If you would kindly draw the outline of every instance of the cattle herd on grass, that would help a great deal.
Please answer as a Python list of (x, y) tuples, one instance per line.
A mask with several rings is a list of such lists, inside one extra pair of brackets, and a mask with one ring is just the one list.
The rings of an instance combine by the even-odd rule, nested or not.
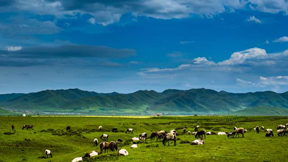
[[(174, 129), (168, 132), (164, 130), (156, 131), (151, 133), (150, 138), (146, 132), (141, 133), (138, 137), (134, 137), (129, 140), (134, 143), (131, 146), (131, 148), (138, 148), (137, 144), (141, 141), (145, 141), (148, 139), (157, 141), (161, 140), (165, 147), (167, 142), (169, 146), (171, 140), (176, 147), (177, 136), (180, 134), (194, 135), (196, 139), (191, 142), (191, 145), (203, 145), (207, 135), (225, 135), (229, 138), (242, 137), (244, 138), (244, 136), (247, 130), (241, 127), (240, 128), (234, 127), (234, 130), (230, 132), (207, 132), (204, 130), (199, 130), (201, 126), (196, 125), (193, 132), (184, 128), (178, 132)], [(100, 152), (96, 151), (91, 151), (87, 153), (82, 157), (77, 157), (72, 160), (72, 162), (76, 162), (85, 161), (85, 159), (97, 156), (100, 154), (108, 152), (108, 150), (113, 151), (118, 151), (118, 155), (128, 156), (128, 152), (126, 149), (122, 149), (118, 150), (118, 144), (123, 142), (123, 140), (118, 138), (116, 142), (112, 141), (108, 142), (109, 134), (102, 134), (99, 138), (103, 141), (99, 143), (99, 139), (94, 138), (93, 142), (93, 146), (100, 146)], [(265, 126), (257, 126), (253, 129), (256, 133), (260, 133), (260, 131), (266, 132), (265, 137), (273, 137), (274, 135), (273, 130), (270, 128), (265, 129)], [(288, 131), (288, 122), (284, 125), (281, 124), (277, 126), (277, 136), (284, 136)], [(46, 158), (52, 158), (52, 152), (46, 148), (45, 152)], [(33, 129), (33, 125), (23, 125), (22, 130), (27, 129)], [(128, 129), (124, 132), (134, 134), (134, 128), (126, 128)], [(65, 131), (70, 132), (71, 131), (71, 127), (67, 126)], [(97, 131), (103, 131), (103, 126), (99, 126)], [(112, 132), (118, 132), (118, 130), (115, 126), (113, 129), (112, 127)], [(14, 124), (10, 127), (14, 130)]]

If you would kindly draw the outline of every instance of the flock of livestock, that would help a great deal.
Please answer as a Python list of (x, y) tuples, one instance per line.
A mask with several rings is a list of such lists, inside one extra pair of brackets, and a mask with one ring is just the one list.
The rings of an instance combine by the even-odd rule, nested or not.
[[(106, 152), (109, 150), (114, 151), (118, 151), (118, 154), (124, 156), (128, 156), (128, 152), (126, 149), (122, 149), (118, 150), (118, 145), (120, 143), (124, 141), (118, 138), (116, 142), (112, 141), (108, 142), (109, 134), (102, 134), (100, 138), (102, 141), (99, 145), (99, 140), (96, 138), (93, 140), (94, 144), (93, 146), (100, 146), (100, 152), (96, 151), (92, 151), (86, 154), (82, 157), (77, 157), (72, 160), (72, 162), (79, 162), (91, 157), (97, 156), (101, 153)], [(227, 135), (228, 138), (232, 138), (239, 137), (240, 134), (244, 138), (244, 134), (248, 131), (246, 129), (234, 127), (234, 131), (230, 132), (217, 132), (219, 133), (211, 132), (207, 132), (204, 130), (199, 131), (200, 125), (196, 125), (193, 132), (187, 130), (187, 128), (183, 128), (183, 134), (194, 135), (196, 140), (192, 141), (191, 145), (204, 145), (204, 139), (206, 139), (206, 135)], [(174, 129), (167, 132), (163, 130), (156, 132), (152, 132), (149, 138), (151, 139), (156, 139), (156, 141), (162, 141), (164, 147), (167, 142), (170, 146), (169, 141), (173, 141), (175, 147), (177, 138), (176, 137), (180, 134)], [(130, 148), (138, 148), (137, 143), (140, 141), (146, 141), (148, 138), (147, 132), (142, 132), (138, 137), (134, 137), (129, 140), (133, 142)], [(265, 137), (273, 137), (274, 135), (273, 130), (269, 128), (265, 130), (264, 126), (256, 126), (254, 129), (258, 134), (260, 130), (266, 131)], [(284, 136), (287, 131), (288, 133), (288, 123), (285, 125), (280, 124), (277, 128), (277, 132), (278, 136)], [(50, 156), (52, 159), (52, 152), (46, 148), (45, 153), (47, 158)], [(21, 129), (33, 129), (33, 125), (24, 125)], [(133, 133), (133, 128), (128, 128), (125, 133)], [(70, 132), (72, 127), (66, 126), (66, 131)], [(118, 130), (115, 126), (113, 129), (112, 127), (112, 132), (118, 132)], [(98, 130), (102, 132), (103, 127), (99, 125)], [(12, 125), (12, 130), (14, 130), (14, 125)]]

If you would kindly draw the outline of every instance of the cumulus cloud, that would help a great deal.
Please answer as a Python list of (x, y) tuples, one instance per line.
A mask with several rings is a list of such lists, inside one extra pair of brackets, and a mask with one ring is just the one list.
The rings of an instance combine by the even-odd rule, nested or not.
[(275, 42), (288, 42), (288, 37), (286, 36), (284, 36), (277, 39), (273, 41)]
[(89, 21), (88, 22), (92, 24), (95, 24), (96, 23), (95, 18), (91, 18), (87, 20)]
[(245, 20), (248, 22), (252, 22), (260, 24), (262, 23), (262, 21), (254, 16), (251, 16), (247, 19)]

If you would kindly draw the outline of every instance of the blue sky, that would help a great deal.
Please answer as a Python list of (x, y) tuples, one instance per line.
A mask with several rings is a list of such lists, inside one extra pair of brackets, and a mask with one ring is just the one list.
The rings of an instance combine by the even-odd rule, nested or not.
[(288, 2), (284, 0), (181, 0), (177, 1), (161, 0), (134, 1), (130, 0), (80, 0), (0, 0), (0, 93), (25, 92), (33, 92), (48, 89), (58, 89), (77, 88), (99, 92), (115, 92), (127, 93), (145, 89), (160, 91), (167, 89), (207, 88), (232, 92), (264, 91), (269, 90), (277, 92), (284, 92), (288, 90)]

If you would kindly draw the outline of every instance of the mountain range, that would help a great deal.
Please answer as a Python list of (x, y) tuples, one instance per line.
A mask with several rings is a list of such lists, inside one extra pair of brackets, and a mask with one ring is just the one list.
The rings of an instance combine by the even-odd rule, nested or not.
[(110, 115), (114, 114), (125, 115), (132, 115), (160, 113), (175, 115), (209, 114), (220, 114), (225, 115), (229, 114), (234, 115), (288, 115), (288, 92), (282, 93), (276, 93), (271, 91), (242, 93), (231, 93), (223, 91), (218, 92), (218, 91), (203, 88), (201, 89), (179, 90), (173, 89), (169, 89), (162, 92), (158, 92), (151, 90), (142, 90), (131, 93), (125, 94), (113, 92), (114, 93), (100, 93), (85, 91), (78, 89), (56, 90), (47, 90), (34, 93), (23, 94), (21, 93), (6, 94), (0, 95), (0, 114), (7, 111), (22, 112), (26, 112), (42, 114), (72, 113), (94, 115)]

